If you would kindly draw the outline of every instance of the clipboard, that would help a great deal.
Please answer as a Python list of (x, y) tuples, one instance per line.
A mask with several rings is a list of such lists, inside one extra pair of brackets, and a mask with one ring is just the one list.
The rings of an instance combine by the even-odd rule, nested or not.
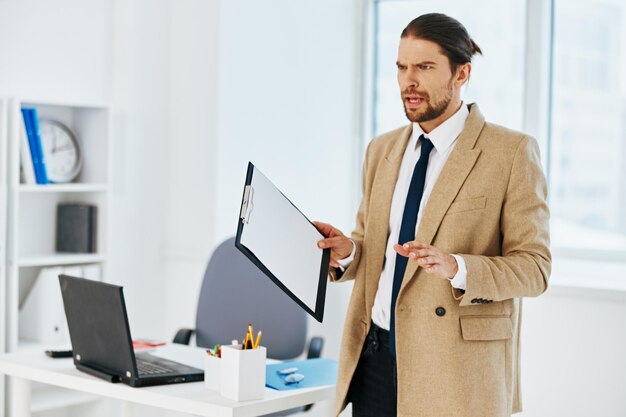
[(264, 175), (249, 161), (239, 217), (235, 246), (277, 285), (283, 291), (320, 323), (323, 319), (326, 290), (330, 261), (330, 249), (319, 249), (316, 243), (324, 237), (304, 214)]

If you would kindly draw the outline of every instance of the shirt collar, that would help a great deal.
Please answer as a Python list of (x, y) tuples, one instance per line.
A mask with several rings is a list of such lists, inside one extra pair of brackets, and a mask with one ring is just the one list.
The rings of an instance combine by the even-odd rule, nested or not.
[(430, 132), (426, 134), (418, 123), (413, 123), (413, 128), (412, 137), (409, 143), (413, 145), (413, 149), (415, 149), (417, 145), (417, 141), (422, 134), (431, 141), (438, 153), (443, 153), (454, 143), (464, 128), (465, 122), (469, 114), (469, 111), (466, 105), (462, 103), (459, 109), (449, 118)]

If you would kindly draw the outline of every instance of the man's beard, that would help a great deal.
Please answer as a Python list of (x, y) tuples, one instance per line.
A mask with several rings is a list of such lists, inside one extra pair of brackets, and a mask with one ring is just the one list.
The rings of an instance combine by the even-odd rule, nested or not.
[(452, 81), (452, 78), (445, 89), (442, 99), (436, 102), (431, 104), (429, 96), (427, 93), (420, 94), (425, 100), (426, 107), (425, 111), (416, 113), (410, 113), (406, 106), (404, 99), (404, 95), (414, 93), (410, 90), (406, 91), (402, 94), (404, 110), (407, 118), (414, 123), (420, 123), (429, 121), (437, 118), (445, 112), (452, 99), (454, 92)]

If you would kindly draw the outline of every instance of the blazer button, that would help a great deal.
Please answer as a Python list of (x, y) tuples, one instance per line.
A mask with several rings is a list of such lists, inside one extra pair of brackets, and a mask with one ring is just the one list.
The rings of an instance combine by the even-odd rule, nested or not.
[(446, 310), (442, 307), (437, 307), (435, 311), (436, 315), (440, 317), (442, 317), (446, 314)]

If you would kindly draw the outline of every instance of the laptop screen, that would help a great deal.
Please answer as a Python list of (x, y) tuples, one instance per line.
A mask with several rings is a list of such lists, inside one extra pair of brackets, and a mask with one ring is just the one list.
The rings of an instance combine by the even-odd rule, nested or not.
[(114, 375), (126, 376), (127, 371), (136, 376), (135, 358), (132, 348), (132, 341), (127, 316), (122, 287), (97, 281), (63, 275), (59, 275), (59, 278), (72, 347), (74, 362), (101, 370)]

